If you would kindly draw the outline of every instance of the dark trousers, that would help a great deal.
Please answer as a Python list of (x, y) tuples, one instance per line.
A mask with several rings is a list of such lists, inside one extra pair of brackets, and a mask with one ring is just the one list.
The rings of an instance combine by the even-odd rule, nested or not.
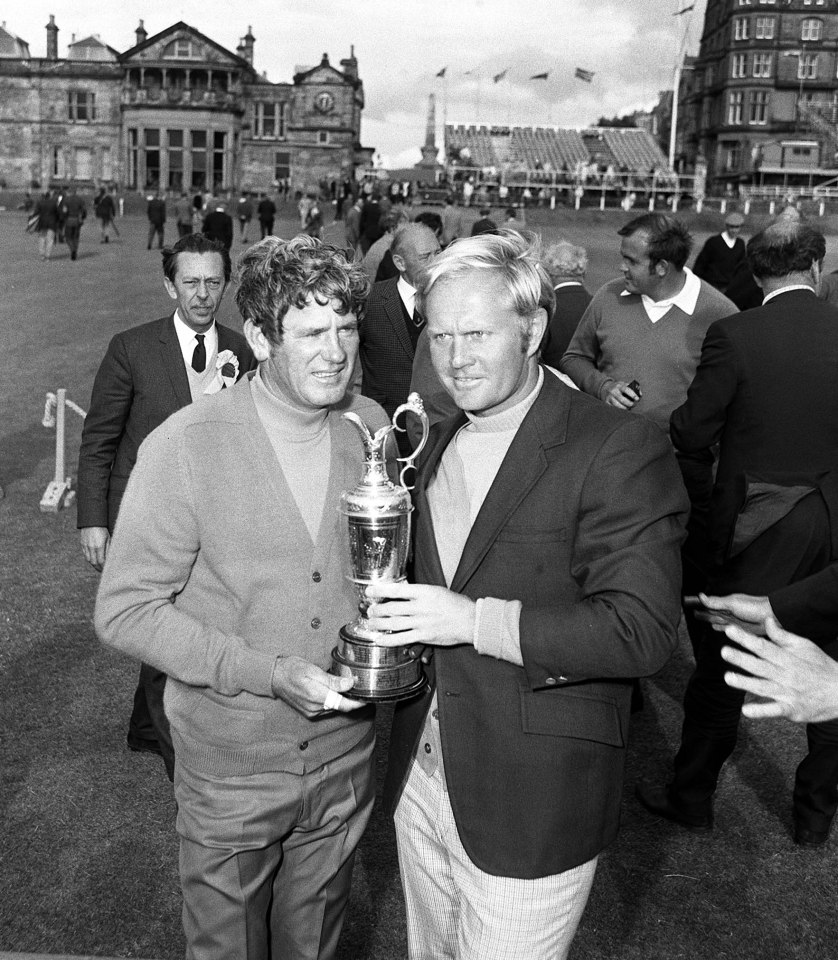
[(76, 223), (66, 222), (64, 229), (65, 240), (70, 251), (71, 259), (76, 259), (79, 244), (81, 223)]
[[(675, 453), (690, 504), (690, 513), (687, 525), (687, 537), (681, 549), (682, 571), (682, 596), (693, 596), (706, 589), (709, 564), (707, 530), (709, 507), (713, 486), (713, 456), (710, 450), (692, 454)], [(695, 608), (684, 606), (685, 621), (695, 657), (704, 632), (701, 622), (695, 619)]]
[(263, 239), (267, 236), (273, 234), (274, 219), (268, 220), (260, 220), (261, 239)]
[(174, 751), (169, 723), (164, 710), (163, 702), (166, 680), (166, 674), (142, 662), (128, 732), (128, 742), (132, 747), (152, 749), (159, 748), (170, 780), (174, 779)]
[[(730, 640), (701, 623), (702, 636), (697, 648), (697, 663), (685, 695), (681, 745), (674, 762), (674, 776), (668, 788), (671, 801), (685, 813), (709, 815), (721, 768), (735, 748), (744, 693), (725, 685), (724, 673), (732, 668), (721, 657), (721, 647)], [(723, 596), (735, 592), (763, 595), (821, 570), (831, 560), (830, 525), (826, 507), (819, 493), (814, 493), (801, 500), (784, 518), (756, 538), (752, 544), (708, 578), (707, 593)], [(804, 828), (819, 831), (827, 829), (838, 806), (838, 721), (807, 725), (809, 751), (797, 769), (793, 799), (795, 821)], [(838, 659), (838, 642), (824, 648)]]
[(192, 234), (193, 230), (192, 224), (178, 221), (177, 224), (178, 234), (179, 238)]
[(158, 248), (162, 249), (164, 242), (164, 224), (149, 223), (149, 227), (147, 248), (151, 250), (154, 237), (157, 236), (158, 240)]

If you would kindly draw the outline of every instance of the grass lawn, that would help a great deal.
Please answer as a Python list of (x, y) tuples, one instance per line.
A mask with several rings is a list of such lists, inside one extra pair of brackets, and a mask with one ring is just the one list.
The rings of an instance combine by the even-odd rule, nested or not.
[[(35, 239), (23, 233), (24, 215), (0, 212), (0, 411), (0, 481), (6, 496), (0, 503), (0, 874), (0, 950), (171, 959), (183, 956), (173, 797), (160, 758), (126, 752), (125, 735), (137, 665), (97, 643), (90, 620), (98, 576), (81, 558), (73, 507), (55, 515), (39, 513), (38, 502), (53, 473), (54, 432), (41, 427), (45, 392), (64, 386), (70, 398), (86, 408), (94, 373), (114, 332), (166, 314), (171, 306), (162, 286), (159, 253), (145, 250), (145, 225), (141, 218), (119, 220), (121, 240), (101, 246), (94, 222), (83, 227), (79, 261), (71, 263), (65, 247), (57, 247), (54, 261), (41, 263)], [(680, 651), (657, 677), (645, 683), (647, 707), (635, 720), (628, 761), (622, 833), (603, 857), (572, 955), (575, 960), (827, 960), (838, 957), (838, 912), (836, 908), (837, 838), (817, 852), (796, 849), (790, 835), (790, 798), (794, 769), (806, 747), (803, 729), (779, 722), (743, 723), (740, 746), (724, 773), (716, 804), (716, 830), (699, 838), (647, 816), (632, 797), (637, 777), (664, 778), (679, 735), (681, 697), (691, 664), (685, 637)], [(349, 960), (398, 960), (406, 955), (402, 902), (391, 825), (377, 810), (361, 847), (340, 956)], [(562, 234), (590, 249), (590, 289), (617, 273), (617, 213), (543, 211), (529, 219), (550, 240)], [(74, 474), (81, 422), (69, 413), (68, 462)], [(276, 231), (286, 237), (294, 232), (291, 206), (281, 212)], [(716, 223), (691, 217), (700, 243)], [(238, 326), (232, 298), (228, 293), (221, 319)], [(380, 710), (380, 740), (385, 745), (390, 712)], [(835, 269), (838, 246), (830, 237), (827, 269)], [(343, 237), (340, 224), (327, 233)]]

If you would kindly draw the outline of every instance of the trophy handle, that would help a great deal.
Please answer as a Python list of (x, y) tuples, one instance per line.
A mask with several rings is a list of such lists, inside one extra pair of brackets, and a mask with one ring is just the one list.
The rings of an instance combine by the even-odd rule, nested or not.
[(429, 421), (421, 398), (418, 393), (413, 392), (408, 395), (407, 401), (399, 406), (395, 411), (392, 418), (393, 427), (400, 432), (406, 432), (406, 427), (397, 425), (398, 418), (404, 413), (410, 412), (418, 417), (422, 425), (422, 439), (410, 455), (406, 457), (397, 457), (397, 462), (404, 464), (399, 473), (399, 481), (401, 485), (410, 490), (414, 487), (405, 483), (405, 476), (408, 471), (415, 468), (415, 461), (425, 446), (428, 438), (429, 428)]

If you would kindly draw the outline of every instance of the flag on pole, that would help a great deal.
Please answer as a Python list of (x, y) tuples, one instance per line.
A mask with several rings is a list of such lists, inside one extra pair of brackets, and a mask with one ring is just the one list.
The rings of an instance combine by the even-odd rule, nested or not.
[(547, 80), (549, 76), (549, 72), (539, 73), (531, 76), (529, 80), (538, 80), (540, 79)]
[(588, 83), (592, 82), (595, 72), (576, 67), (575, 72), (575, 78), (576, 78)]
[(695, 3), (692, 3), (687, 6), (679, 10), (672, 14), (674, 16), (679, 16), (684, 14), (693, 10), (695, 6)]
[(493, 76), (493, 83), (497, 83), (503, 79), (506, 75), (508, 71), (508, 67), (501, 72)]
[(447, 67), (448, 66), (444, 67), (436, 73), (436, 77), (439, 78), (444, 78), (446, 74)]

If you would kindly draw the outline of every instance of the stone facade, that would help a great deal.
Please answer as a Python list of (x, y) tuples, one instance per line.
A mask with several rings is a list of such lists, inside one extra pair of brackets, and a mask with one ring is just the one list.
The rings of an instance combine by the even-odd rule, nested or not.
[(717, 185), (749, 184), (753, 186), (817, 182), (838, 173), (838, 0), (708, 0), (699, 55), (689, 63), (690, 71), (680, 97), (679, 147), (688, 165), (706, 159), (710, 176)]
[(373, 150), (360, 146), (360, 122), (365, 99), (354, 53), (333, 68), (325, 54), (318, 66), (297, 72), (290, 83), (270, 83), (253, 68), (254, 39), (249, 28), (234, 54), (182, 21), (149, 38), (140, 20), (136, 45), (122, 54), (93, 37), (69, 44), (67, 59), (58, 59), (57, 28), (52, 17), (47, 28), (47, 58), (32, 58), (27, 43), (0, 29), (0, 181), (10, 188), (38, 188), (75, 182), (81, 185), (113, 184), (128, 190), (178, 192), (244, 190), (271, 192), (279, 181), (287, 181), (292, 190), (354, 178), (357, 167), (368, 166)]

